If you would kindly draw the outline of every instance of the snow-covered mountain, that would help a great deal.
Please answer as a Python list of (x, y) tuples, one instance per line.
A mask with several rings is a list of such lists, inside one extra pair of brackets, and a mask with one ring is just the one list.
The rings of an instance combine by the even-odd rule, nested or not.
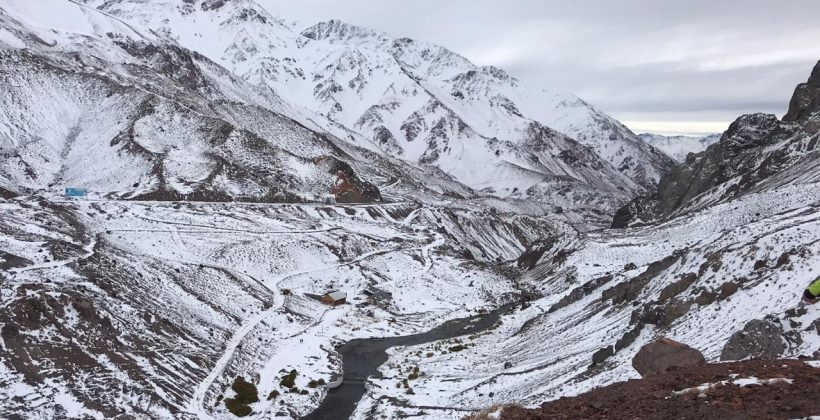
[(698, 153), (703, 151), (709, 146), (717, 142), (720, 138), (722, 134), (712, 134), (704, 137), (683, 135), (671, 136), (649, 133), (643, 133), (638, 136), (647, 143), (671, 157), (677, 162), (684, 162), (689, 153)]
[[(436, 165), (473, 188), (485, 189), (501, 196), (518, 195), (550, 176), (580, 177), (560, 159), (539, 149), (544, 139), (538, 135), (546, 126), (586, 145), (618, 170), (616, 183), (631, 192), (651, 187), (669, 168), (671, 161), (650, 147), (621, 124), (571, 94), (530, 89), (499, 68), (476, 66), (457, 54), (440, 46), (405, 38), (395, 39), (387, 35), (338, 21), (322, 22), (299, 32), (293, 23), (272, 16), (252, 1), (159, 2), (90, 0), (86, 3), (173, 40), (216, 61), (256, 86), (273, 90), (284, 99), (328, 118), (332, 122), (325, 128), (363, 147), (369, 143), (391, 155), (419, 163)], [(567, 143), (561, 136), (550, 134), (551, 143)], [(558, 145), (564, 151), (569, 145)]]
[(330, 189), (341, 169), (356, 186), (372, 192), (366, 200), (382, 199), (374, 185), (403, 183), (396, 188), (467, 197), (475, 193), (434, 168), (423, 169), (341, 140), (313, 121), (313, 114), (249, 83), (200, 54), (161, 40), (150, 32), (89, 7), (62, 0), (35, 2), (11, 0), (2, 3), (0, 18), (0, 73), (5, 87), (0, 95), (0, 176), (0, 187), (13, 192), (58, 191), (65, 187), (86, 187), (96, 196), (129, 198), (264, 201), (324, 201), (332, 196)]
[[(5, 90), (0, 148), (7, 158), (0, 166), (5, 179), (1, 187), (17, 192), (71, 186), (87, 187), (101, 195), (142, 198), (274, 201), (326, 200), (336, 169), (315, 164), (330, 155), (364, 185), (387, 185), (398, 179), (434, 193), (483, 194), (532, 200), (580, 214), (589, 223), (601, 222), (618, 207), (642, 191), (667, 169), (670, 161), (616, 122), (573, 96), (542, 93), (534, 96), (500, 69), (478, 67), (442, 47), (406, 39), (396, 39), (335, 21), (317, 25), (299, 33), (283, 20), (272, 17), (251, 1), (152, 2), (47, 0), (42, 2), (6, 1), (3, 8), (3, 70), (9, 89)], [(43, 103), (47, 90), (54, 99)]]

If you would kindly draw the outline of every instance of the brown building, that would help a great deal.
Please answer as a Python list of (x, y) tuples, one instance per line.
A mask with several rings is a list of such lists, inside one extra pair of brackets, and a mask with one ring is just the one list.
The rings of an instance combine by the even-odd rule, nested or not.
[(346, 293), (339, 291), (331, 291), (322, 296), (320, 300), (323, 303), (332, 306), (336, 306), (341, 305), (346, 303)]

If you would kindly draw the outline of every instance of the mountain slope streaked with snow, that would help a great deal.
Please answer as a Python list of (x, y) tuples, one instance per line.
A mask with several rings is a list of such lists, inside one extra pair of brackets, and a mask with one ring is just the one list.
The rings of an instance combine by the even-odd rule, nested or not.
[(477, 67), (459, 55), (439, 46), (406, 38), (394, 39), (385, 34), (337, 21), (322, 22), (297, 33), (294, 24), (272, 16), (251, 1), (176, 4), (166, 2), (145, 6), (141, 1), (88, 1), (108, 13), (139, 24), (204, 54), (257, 86), (271, 89), (290, 102), (328, 118), (326, 128), (355, 144), (373, 146), (392, 155), (420, 163), (437, 165), (471, 187), (488, 190), (500, 196), (509, 196), (537, 184), (537, 177), (519, 175), (515, 187), (492, 182), (493, 177), (476, 176), (477, 170), (466, 173), (457, 168), (502, 168), (513, 165), (541, 176), (578, 176), (571, 173), (555, 172), (556, 156), (549, 156), (549, 163), (529, 160), (530, 127), (534, 124), (552, 128), (589, 147), (618, 170), (619, 183), (634, 191), (651, 187), (669, 168), (671, 161), (641, 140), (622, 125), (571, 94), (529, 89), (501, 69)]

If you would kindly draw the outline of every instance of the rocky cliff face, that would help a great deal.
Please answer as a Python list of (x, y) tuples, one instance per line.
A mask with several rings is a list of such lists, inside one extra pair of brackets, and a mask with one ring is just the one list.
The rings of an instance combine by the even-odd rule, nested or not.
[(820, 62), (814, 68), (808, 81), (797, 86), (790, 102), (787, 114), (783, 117), (783, 121), (798, 121), (810, 118), (820, 106)]
[(617, 211), (612, 226), (618, 228), (637, 223), (646, 223), (732, 199), (744, 194), (770, 189), (792, 182), (808, 182), (820, 176), (820, 160), (818, 156), (818, 140), (820, 136), (820, 103), (817, 99), (820, 91), (820, 62), (806, 83), (799, 85), (796, 89), (787, 114), (779, 121), (776, 116), (768, 114), (755, 114), (741, 116), (732, 124), (717, 143), (707, 148), (704, 152), (688, 156), (686, 161), (672, 168), (669, 174), (662, 178), (655, 193), (638, 198)]

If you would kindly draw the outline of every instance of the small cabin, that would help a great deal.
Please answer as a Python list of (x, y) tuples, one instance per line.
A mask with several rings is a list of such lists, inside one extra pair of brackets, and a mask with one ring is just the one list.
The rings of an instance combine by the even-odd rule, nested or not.
[(74, 198), (86, 197), (88, 193), (87, 189), (83, 188), (65, 188), (64, 195), (68, 197), (76, 197)]
[(345, 304), (347, 295), (345, 292), (337, 291), (332, 291), (322, 295), (320, 301), (326, 305), (335, 306)]

